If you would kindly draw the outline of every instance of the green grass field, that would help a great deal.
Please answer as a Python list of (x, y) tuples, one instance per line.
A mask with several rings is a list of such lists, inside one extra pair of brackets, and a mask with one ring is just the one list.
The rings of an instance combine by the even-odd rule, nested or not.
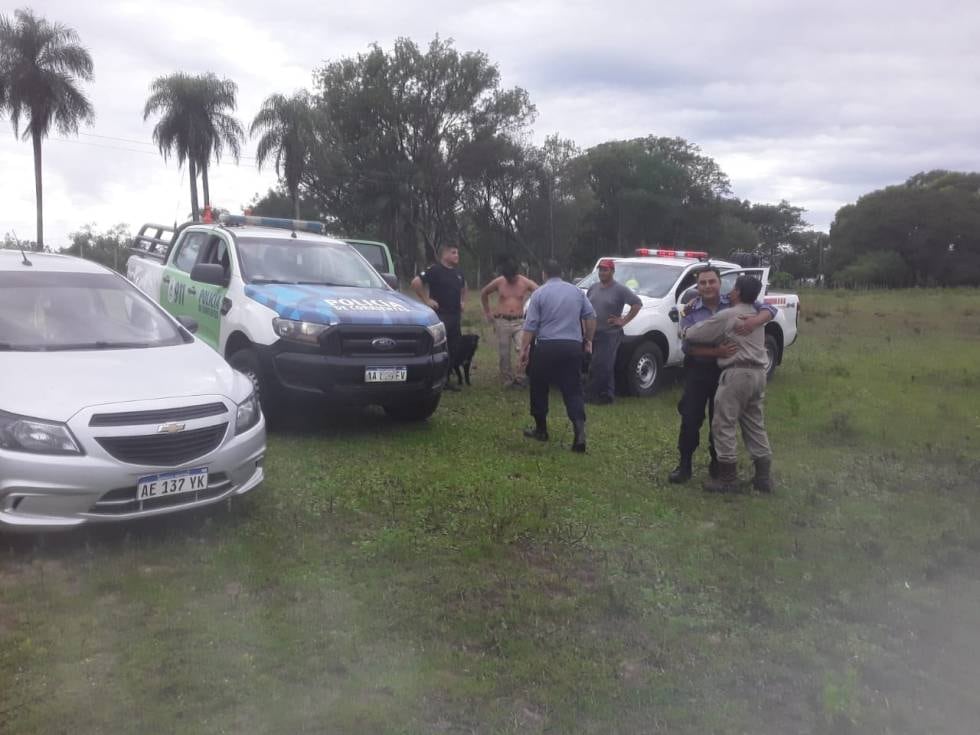
[[(841, 733), (966, 732), (980, 720), (974, 689), (980, 658), (960, 652), (961, 668), (949, 674), (919, 642), (942, 610), (962, 611), (956, 635), (978, 636), (980, 543), (980, 292), (952, 291), (804, 292), (800, 340), (789, 350), (768, 391), (767, 413), (777, 494), (709, 497), (698, 489), (706, 458), (698, 457), (697, 481), (678, 488), (665, 480), (676, 459), (678, 382), (651, 400), (627, 399), (589, 411), (589, 454), (570, 453), (571, 431), (555, 394), (551, 443), (525, 441), (526, 394), (498, 389), (491, 334), (471, 315), (470, 328), (484, 332), (472, 388), (446, 396), (434, 419), (422, 426), (395, 425), (378, 410), (332, 417), (269, 436), (267, 484), (229, 508), (137, 526), (33, 539), (0, 539), (0, 733)], [(962, 697), (949, 693), (963, 674)]]

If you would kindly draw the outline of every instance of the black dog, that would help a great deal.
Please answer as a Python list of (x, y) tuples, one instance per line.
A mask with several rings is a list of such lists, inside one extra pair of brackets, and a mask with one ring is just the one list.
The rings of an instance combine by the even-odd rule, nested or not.
[(463, 334), (460, 339), (453, 368), (459, 385), (463, 385), (464, 379), (466, 385), (471, 385), (470, 374), (471, 364), (479, 343), (479, 335), (475, 334)]

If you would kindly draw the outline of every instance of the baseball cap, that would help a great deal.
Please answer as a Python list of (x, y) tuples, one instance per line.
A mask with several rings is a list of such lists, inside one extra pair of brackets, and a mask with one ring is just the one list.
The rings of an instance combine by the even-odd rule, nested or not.
[(606, 268), (611, 270), (615, 270), (615, 261), (610, 258), (604, 258), (599, 260), (598, 264), (598, 268)]

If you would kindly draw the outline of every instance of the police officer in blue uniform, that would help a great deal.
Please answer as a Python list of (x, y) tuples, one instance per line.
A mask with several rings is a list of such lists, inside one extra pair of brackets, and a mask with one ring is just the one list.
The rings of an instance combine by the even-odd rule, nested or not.
[[(581, 380), (582, 352), (591, 353), (596, 324), (596, 313), (585, 294), (574, 285), (562, 280), (560, 267), (556, 261), (548, 260), (543, 267), (544, 283), (531, 296), (528, 302), (522, 337), (521, 362), (527, 366), (530, 385), (530, 412), (535, 421), (535, 428), (523, 431), (526, 437), (542, 441), (548, 441), (547, 419), (550, 387), (553, 383), (560, 389), (568, 417), (572, 423), (574, 435), (572, 452), (586, 452), (586, 418), (584, 397)], [(530, 355), (532, 340), (534, 344), (533, 359)]]

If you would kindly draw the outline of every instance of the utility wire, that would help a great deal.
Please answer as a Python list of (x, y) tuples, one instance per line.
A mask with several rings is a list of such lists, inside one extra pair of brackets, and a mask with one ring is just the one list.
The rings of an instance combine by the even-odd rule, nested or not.
[[(82, 145), (112, 150), (137, 153), (155, 156), (161, 155), (156, 151), (143, 150), (87, 141), (74, 140), (66, 138), (56, 137), (50, 137), (49, 140), (78, 145)], [(244, 162), (244, 165), (258, 168), (257, 163), (253, 157), (245, 156), (240, 156), (240, 160)], [(208, 166), (224, 166), (233, 162), (227, 159), (224, 161), (214, 161)]]

